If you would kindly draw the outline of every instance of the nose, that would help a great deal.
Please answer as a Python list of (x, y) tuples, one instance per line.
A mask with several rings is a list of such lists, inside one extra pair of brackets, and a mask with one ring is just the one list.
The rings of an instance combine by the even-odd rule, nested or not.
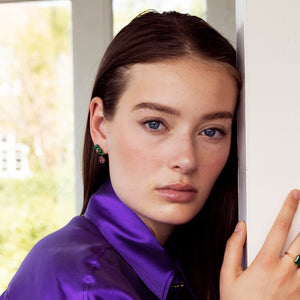
[(170, 168), (183, 174), (189, 174), (194, 172), (197, 168), (198, 163), (196, 147), (195, 147), (193, 139), (185, 136), (186, 137), (181, 138), (177, 138), (172, 148), (173, 148), (170, 154), (168, 163)]

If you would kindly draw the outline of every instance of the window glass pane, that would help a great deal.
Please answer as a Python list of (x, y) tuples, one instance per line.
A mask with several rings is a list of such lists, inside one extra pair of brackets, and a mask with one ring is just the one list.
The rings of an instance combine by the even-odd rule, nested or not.
[(0, 294), (5, 288), (27, 253), (36, 242), (47, 234), (63, 226), (75, 214), (74, 175), (73, 108), (73, 86), (71, 32), (71, 1), (40, 1), (0, 4), (0, 26), (6, 30), (0, 30), (0, 205), (1, 209), (0, 226)]
[(206, 0), (163, 0), (143, 0), (139, 1), (133, 0), (113, 0), (113, 5), (114, 35), (117, 33), (125, 26), (135, 17), (142, 12), (146, 10), (153, 9), (160, 12), (173, 10), (184, 13), (187, 13), (198, 16), (205, 19), (206, 17), (206, 11), (207, 9)]

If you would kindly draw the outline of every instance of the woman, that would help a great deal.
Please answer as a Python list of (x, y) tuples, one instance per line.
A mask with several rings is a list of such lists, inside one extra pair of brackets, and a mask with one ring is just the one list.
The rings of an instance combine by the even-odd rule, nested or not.
[[(155, 12), (148, 12), (137, 17), (117, 35), (108, 48), (100, 65), (93, 91), (85, 138), (83, 175), (84, 181), (84, 201), (82, 216), (75, 217), (66, 227), (40, 241), (28, 255), (5, 292), (0, 299), (215, 299), (299, 299), (299, 270), (288, 255), (281, 257), (280, 253), (300, 198), (299, 191), (295, 190), (290, 193), (261, 252), (253, 264), (245, 272), (240, 268), (246, 233), (245, 223), (241, 222), (234, 228), (237, 221), (237, 181), (236, 126), (235, 116), (240, 80), (235, 65), (235, 51), (225, 39), (201, 19), (173, 12), (160, 14)], [(300, 238), (296, 237), (288, 252), (298, 254), (300, 249)], [(226, 241), (230, 237), (225, 250)]]

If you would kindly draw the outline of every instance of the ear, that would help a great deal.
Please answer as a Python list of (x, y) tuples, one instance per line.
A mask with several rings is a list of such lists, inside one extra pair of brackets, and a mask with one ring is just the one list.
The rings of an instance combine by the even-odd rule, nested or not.
[(101, 98), (97, 97), (93, 98), (90, 104), (90, 132), (94, 145), (98, 144), (106, 155), (108, 153), (107, 148), (107, 141), (106, 136), (107, 126), (107, 121), (104, 116), (103, 107), (103, 102)]

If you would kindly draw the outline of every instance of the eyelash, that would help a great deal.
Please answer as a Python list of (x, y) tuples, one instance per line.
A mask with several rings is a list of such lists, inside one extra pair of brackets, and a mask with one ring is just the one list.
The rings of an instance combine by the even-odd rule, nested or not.
[[(151, 120), (143, 121), (143, 125), (146, 126), (147, 129), (155, 133), (158, 133), (167, 129), (167, 127), (164, 123), (163, 121), (156, 119), (149, 119)], [(201, 132), (199, 135), (202, 135), (210, 139), (217, 139), (222, 137), (226, 135), (226, 134), (225, 130), (215, 127), (210, 127), (212, 128), (207, 128), (202, 131)], [(216, 131), (215, 132), (214, 136), (209, 136), (206, 132), (210, 130), (212, 131)], [(149, 124), (153, 123), (157, 123), (158, 127), (156, 128), (151, 128)], [(219, 135), (217, 134), (221, 135), (216, 137), (215, 135)], [(161, 126), (164, 128), (159, 128)]]
[[(212, 139), (216, 139), (220, 138), (226, 134), (226, 133), (223, 129), (217, 128), (208, 128), (204, 130), (201, 133), (201, 135), (203, 135), (207, 137)], [(220, 136), (215, 137), (215, 136), (216, 135), (212, 136), (207, 135), (207, 131), (210, 131), (208, 130), (215, 131), (216, 134), (218, 134), (219, 132)], [(206, 135), (205, 133), (206, 131)]]

